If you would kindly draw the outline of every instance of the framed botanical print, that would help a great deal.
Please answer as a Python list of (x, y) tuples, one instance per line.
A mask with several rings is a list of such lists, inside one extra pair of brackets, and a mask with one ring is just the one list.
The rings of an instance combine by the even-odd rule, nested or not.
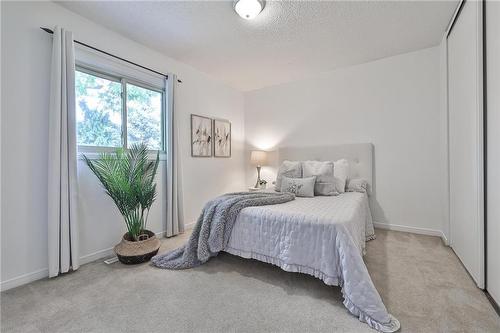
[(192, 114), (191, 117), (191, 155), (194, 157), (212, 157), (212, 144), (213, 140), (212, 133), (212, 119), (210, 118)]
[(218, 119), (214, 119), (213, 123), (214, 133), (214, 157), (231, 157), (231, 123), (227, 120)]

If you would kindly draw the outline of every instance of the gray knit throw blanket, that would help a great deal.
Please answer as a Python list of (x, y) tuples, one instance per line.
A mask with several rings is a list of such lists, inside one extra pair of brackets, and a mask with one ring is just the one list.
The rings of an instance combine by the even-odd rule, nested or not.
[(186, 245), (170, 252), (163, 254), (157, 255), (151, 259), (153, 265), (160, 268), (171, 269), (185, 269), (194, 267), (204, 263), (224, 249), (229, 240), (234, 223), (240, 211), (244, 208), (252, 206), (258, 206), (278, 204), (287, 202), (295, 199), (295, 195), (290, 193), (246, 192), (238, 192), (236, 193), (229, 193), (218, 197), (206, 204), (200, 216)]

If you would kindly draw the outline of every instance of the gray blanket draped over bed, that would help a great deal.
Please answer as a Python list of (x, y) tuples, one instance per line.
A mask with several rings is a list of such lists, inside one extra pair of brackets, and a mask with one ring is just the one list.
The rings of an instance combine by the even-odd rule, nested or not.
[[(273, 205), (287, 202), (295, 199), (294, 195), (289, 193), (244, 192), (226, 194), (218, 197), (206, 204), (200, 216), (186, 245), (168, 253), (158, 255), (152, 258), (152, 264), (159, 268), (174, 269), (185, 269), (194, 267), (204, 263), (224, 249), (228, 243), (232, 228), (239, 213), (243, 208), (254, 206)], [(349, 311), (371, 327), (382, 332), (396, 332), (400, 326), (399, 322), (391, 315), (387, 311), (371, 279), (361, 256), (350, 243), (349, 236), (339, 232), (337, 239), (336, 249), (339, 253), (340, 262), (338, 262), (339, 282), (344, 298), (344, 304)]]
[(211, 257), (223, 250), (229, 239), (233, 225), (239, 212), (245, 207), (277, 204), (287, 202), (295, 199), (294, 194), (288, 193), (236, 192), (238, 193), (229, 193), (218, 197), (206, 204), (200, 216), (186, 245), (169, 253), (158, 255), (152, 258), (152, 262), (156, 267), (171, 269), (183, 269), (195, 267), (205, 262)]

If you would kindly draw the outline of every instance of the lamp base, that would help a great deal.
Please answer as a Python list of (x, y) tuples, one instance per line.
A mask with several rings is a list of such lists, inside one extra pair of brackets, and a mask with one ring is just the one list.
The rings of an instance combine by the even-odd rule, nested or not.
[(255, 185), (255, 188), (260, 188), (260, 184), (261, 180), (260, 176), (261, 166), (259, 165), (255, 168), (257, 168), (257, 181)]

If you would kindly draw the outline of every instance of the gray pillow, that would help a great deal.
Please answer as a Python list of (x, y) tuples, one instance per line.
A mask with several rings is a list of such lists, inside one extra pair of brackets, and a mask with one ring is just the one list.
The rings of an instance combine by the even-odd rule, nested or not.
[(285, 160), (281, 165), (278, 170), (275, 186), (275, 190), (279, 192), (280, 190), (281, 192), (281, 185), (282, 177), (297, 178), (301, 178), (302, 176), (302, 166), (300, 161), (289, 161)]
[(331, 161), (303, 161), (302, 164), (303, 177), (309, 177), (316, 176), (316, 181), (314, 191), (316, 195), (330, 196), (339, 194), (337, 190), (335, 181), (334, 172), (334, 163)]
[(314, 197), (314, 186), (316, 177), (301, 178), (296, 178), (282, 177), (281, 188), (281, 192), (287, 192), (294, 193), (298, 197)]
[(366, 193), (368, 188), (368, 183), (366, 180), (362, 179), (348, 179), (347, 181), (346, 192), (355, 192)]

